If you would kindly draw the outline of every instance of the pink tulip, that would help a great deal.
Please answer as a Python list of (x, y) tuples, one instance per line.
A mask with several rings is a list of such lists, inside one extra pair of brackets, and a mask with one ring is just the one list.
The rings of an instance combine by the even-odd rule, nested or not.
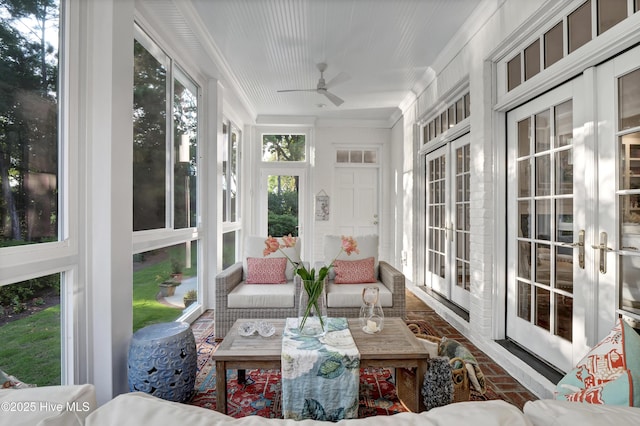
[(346, 255), (351, 255), (351, 253), (354, 253), (359, 254), (359, 251), (357, 247), (357, 243), (352, 236), (347, 237), (343, 236), (342, 237), (342, 249), (348, 254)]
[(263, 252), (263, 256), (267, 256), (272, 253), (275, 253), (279, 248), (279, 244), (277, 238), (276, 238), (269, 236), (265, 241), (266, 248), (265, 248)]
[(292, 237), (290, 233), (288, 236), (283, 236), (282, 239), (283, 243), (282, 247), (289, 248), (295, 247), (296, 243), (296, 237)]

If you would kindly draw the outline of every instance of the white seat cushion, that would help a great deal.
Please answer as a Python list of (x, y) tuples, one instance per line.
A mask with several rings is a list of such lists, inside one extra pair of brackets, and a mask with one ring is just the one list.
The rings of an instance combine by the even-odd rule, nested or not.
[(289, 281), (284, 284), (249, 284), (242, 282), (235, 287), (228, 295), (227, 308), (292, 308), (296, 305), (294, 304), (295, 292), (295, 286), (293, 281)]
[(327, 296), (327, 305), (329, 308), (360, 307), (362, 304), (362, 292), (365, 287), (376, 286), (379, 288), (379, 300), (382, 307), (393, 307), (392, 298), (392, 293), (385, 285), (380, 282), (375, 283), (355, 284), (336, 284), (330, 281), (326, 288)]

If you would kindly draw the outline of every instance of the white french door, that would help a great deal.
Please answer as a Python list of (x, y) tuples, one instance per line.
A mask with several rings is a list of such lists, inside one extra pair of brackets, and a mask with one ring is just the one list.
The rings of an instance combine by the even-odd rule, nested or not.
[(508, 232), (508, 263), (511, 267), (508, 276), (507, 335), (563, 371), (568, 371), (574, 363), (574, 347), (575, 325), (583, 323), (575, 316), (584, 311), (573, 295), (584, 291), (585, 279), (579, 279), (584, 273), (579, 259), (585, 246), (571, 246), (575, 243), (579, 244), (586, 226), (584, 212), (587, 207), (584, 194), (585, 183), (577, 160), (583, 157), (584, 141), (577, 138), (576, 132), (581, 126), (580, 114), (575, 111), (583, 82), (583, 78), (578, 78), (508, 113)]
[(598, 200), (597, 225), (591, 245), (598, 272), (598, 302), (613, 307), (606, 311), (598, 313), (597, 334), (602, 337), (611, 327), (613, 320), (620, 314), (640, 324), (640, 46), (629, 51), (597, 67), (596, 73), (598, 129), (597, 135), (599, 159)]
[(470, 273), (470, 220), (470, 138), (467, 134), (425, 156), (425, 232), (425, 285), (464, 309), (469, 311)]
[(562, 371), (569, 371), (591, 346), (607, 334), (619, 313), (638, 321), (640, 314), (640, 173), (640, 49), (636, 48), (587, 71), (580, 76), (507, 113), (508, 167), (507, 204), (508, 235), (507, 240), (507, 336)]

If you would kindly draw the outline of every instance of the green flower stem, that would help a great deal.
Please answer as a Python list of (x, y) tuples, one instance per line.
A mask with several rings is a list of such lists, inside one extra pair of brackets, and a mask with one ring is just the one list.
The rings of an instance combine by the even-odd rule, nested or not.
[(304, 280), (304, 284), (305, 290), (309, 298), (309, 300), (305, 309), (305, 313), (301, 322), (300, 328), (303, 328), (306, 321), (311, 312), (311, 309), (314, 308), (318, 314), (319, 320), (322, 328), (324, 331), (324, 323), (319, 307), (318, 303), (318, 299), (322, 292), (323, 286), (323, 281), (319, 280), (315, 281), (308, 280)]
[(323, 266), (318, 272), (318, 277), (316, 280), (315, 269), (308, 271), (302, 264), (302, 262), (293, 262), (291, 258), (280, 248), (278, 249), (294, 267), (295, 271), (294, 273), (300, 276), (304, 283), (305, 290), (309, 298), (302, 321), (299, 327), (303, 328), (310, 313), (312, 308), (315, 308), (319, 318), (322, 329), (324, 330), (324, 322), (320, 310), (319, 311), (318, 298), (322, 292), (325, 277), (328, 275), (329, 270), (333, 267), (334, 263), (338, 257), (345, 249), (341, 246), (340, 250), (338, 253), (328, 266)]

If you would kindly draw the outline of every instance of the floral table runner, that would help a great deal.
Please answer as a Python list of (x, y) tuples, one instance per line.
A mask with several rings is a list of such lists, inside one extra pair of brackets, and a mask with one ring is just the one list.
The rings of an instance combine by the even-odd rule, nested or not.
[(298, 334), (298, 318), (287, 318), (282, 341), (282, 406), (284, 418), (324, 420), (336, 421), (347, 418), (356, 418), (358, 411), (358, 396), (360, 355), (349, 330), (346, 318), (329, 318), (327, 322), (327, 332), (324, 336), (312, 337)]

